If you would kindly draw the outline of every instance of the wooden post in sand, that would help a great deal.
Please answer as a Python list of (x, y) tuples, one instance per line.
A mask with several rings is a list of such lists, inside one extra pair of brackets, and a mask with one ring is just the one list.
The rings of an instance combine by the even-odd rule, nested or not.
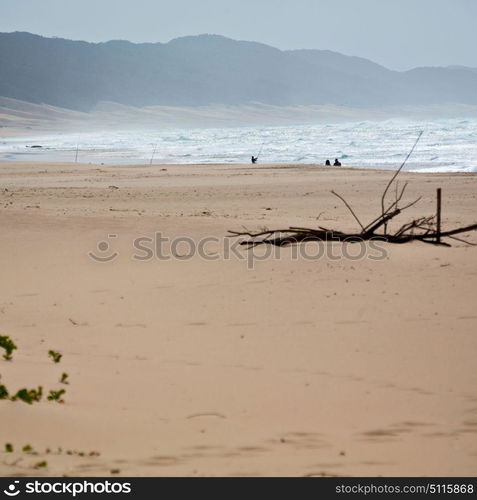
[(437, 188), (437, 217), (436, 226), (437, 224), (436, 233), (436, 242), (439, 243), (441, 242), (441, 188)]

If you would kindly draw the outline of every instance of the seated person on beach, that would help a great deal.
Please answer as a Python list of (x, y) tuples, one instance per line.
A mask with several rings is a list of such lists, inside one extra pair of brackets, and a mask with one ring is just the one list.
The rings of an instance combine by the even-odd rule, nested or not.
[(337, 158), (335, 158), (334, 166), (341, 166), (341, 164)]
[(257, 162), (258, 158), (259, 157), (254, 157), (252, 154), (251, 160), (252, 164), (255, 164)]
[(330, 160), (328, 158), (325, 163), (326, 166), (331, 166)]

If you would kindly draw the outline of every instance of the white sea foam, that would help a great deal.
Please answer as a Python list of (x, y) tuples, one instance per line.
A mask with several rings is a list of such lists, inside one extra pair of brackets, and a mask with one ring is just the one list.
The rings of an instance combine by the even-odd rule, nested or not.
[[(392, 120), (377, 122), (368, 121), (321, 125), (261, 127), (167, 129), (155, 130), (129, 130), (8, 138), (0, 138), (0, 159), (5, 161), (14, 160), (41, 161), (74, 161), (78, 145), (78, 161), (96, 163), (149, 163), (154, 150), (154, 163), (239, 163), (248, 162), (252, 154), (256, 155), (263, 146), (259, 162), (298, 163), (324, 163), (327, 158), (333, 161), (336, 157), (345, 165), (369, 168), (391, 168), (399, 165), (408, 152), (420, 130), (425, 131), (422, 138), (407, 166), (407, 170), (433, 172), (477, 172), (477, 119), (447, 119), (428, 121)], [(40, 144), (42, 148), (26, 147)]]

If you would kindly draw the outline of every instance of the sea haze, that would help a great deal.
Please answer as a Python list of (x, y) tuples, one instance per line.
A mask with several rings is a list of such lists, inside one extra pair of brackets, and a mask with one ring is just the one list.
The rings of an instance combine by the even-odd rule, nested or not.
[[(477, 118), (463, 119), (447, 119), (427, 121), (397, 120), (349, 122), (345, 123), (290, 126), (211, 128), (171, 128), (156, 130), (122, 130), (84, 133), (61, 133), (46, 135), (0, 138), (0, 161), (22, 160), (27, 161), (76, 161), (86, 163), (151, 163), (151, 157), (154, 163), (245, 163), (250, 161), (250, 156), (260, 154), (260, 163), (312, 163), (323, 164), (325, 160), (338, 158), (344, 166), (354, 166), (366, 168), (391, 168), (400, 164), (411, 147), (420, 130), (423, 136), (407, 166), (408, 170), (432, 172), (477, 172)], [(43, 146), (36, 149), (30, 146)]]

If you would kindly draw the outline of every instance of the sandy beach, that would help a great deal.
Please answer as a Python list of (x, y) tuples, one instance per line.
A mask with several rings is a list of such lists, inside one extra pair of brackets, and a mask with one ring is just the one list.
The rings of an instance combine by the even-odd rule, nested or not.
[[(11, 361), (0, 360), (1, 383), (13, 391), (22, 388), (66, 389), (65, 404), (45, 401), (29, 405), (22, 402), (0, 401), (0, 474), (10, 476), (323, 476), (474, 476), (477, 469), (477, 314), (475, 306), (477, 248), (455, 241), (450, 249), (418, 243), (402, 245), (381, 244), (381, 254), (366, 247), (362, 259), (342, 256), (342, 244), (330, 244), (338, 257), (328, 251), (320, 258), (294, 257), (292, 247), (265, 258), (261, 248), (253, 261), (242, 246), (227, 257), (227, 230), (320, 225), (354, 231), (357, 223), (330, 190), (345, 196), (366, 223), (380, 214), (380, 196), (391, 172), (292, 164), (228, 165), (98, 165), (66, 163), (0, 163), (0, 335), (9, 335), (18, 346)], [(443, 187), (443, 227), (477, 223), (476, 174), (402, 174), (401, 182), (410, 181), (406, 200), (422, 195), (422, 200), (399, 218), (401, 224), (415, 216), (434, 214), (436, 187)], [(175, 244), (149, 252), (158, 234)], [(57, 365), (48, 358), (50, 348), (64, 355)], [(189, 249), (208, 237), (201, 256)], [(57, 382), (64, 371), (70, 376), (68, 386)], [(14, 453), (3, 452), (5, 442), (13, 445)], [(37, 454), (20, 451), (28, 443)]]

